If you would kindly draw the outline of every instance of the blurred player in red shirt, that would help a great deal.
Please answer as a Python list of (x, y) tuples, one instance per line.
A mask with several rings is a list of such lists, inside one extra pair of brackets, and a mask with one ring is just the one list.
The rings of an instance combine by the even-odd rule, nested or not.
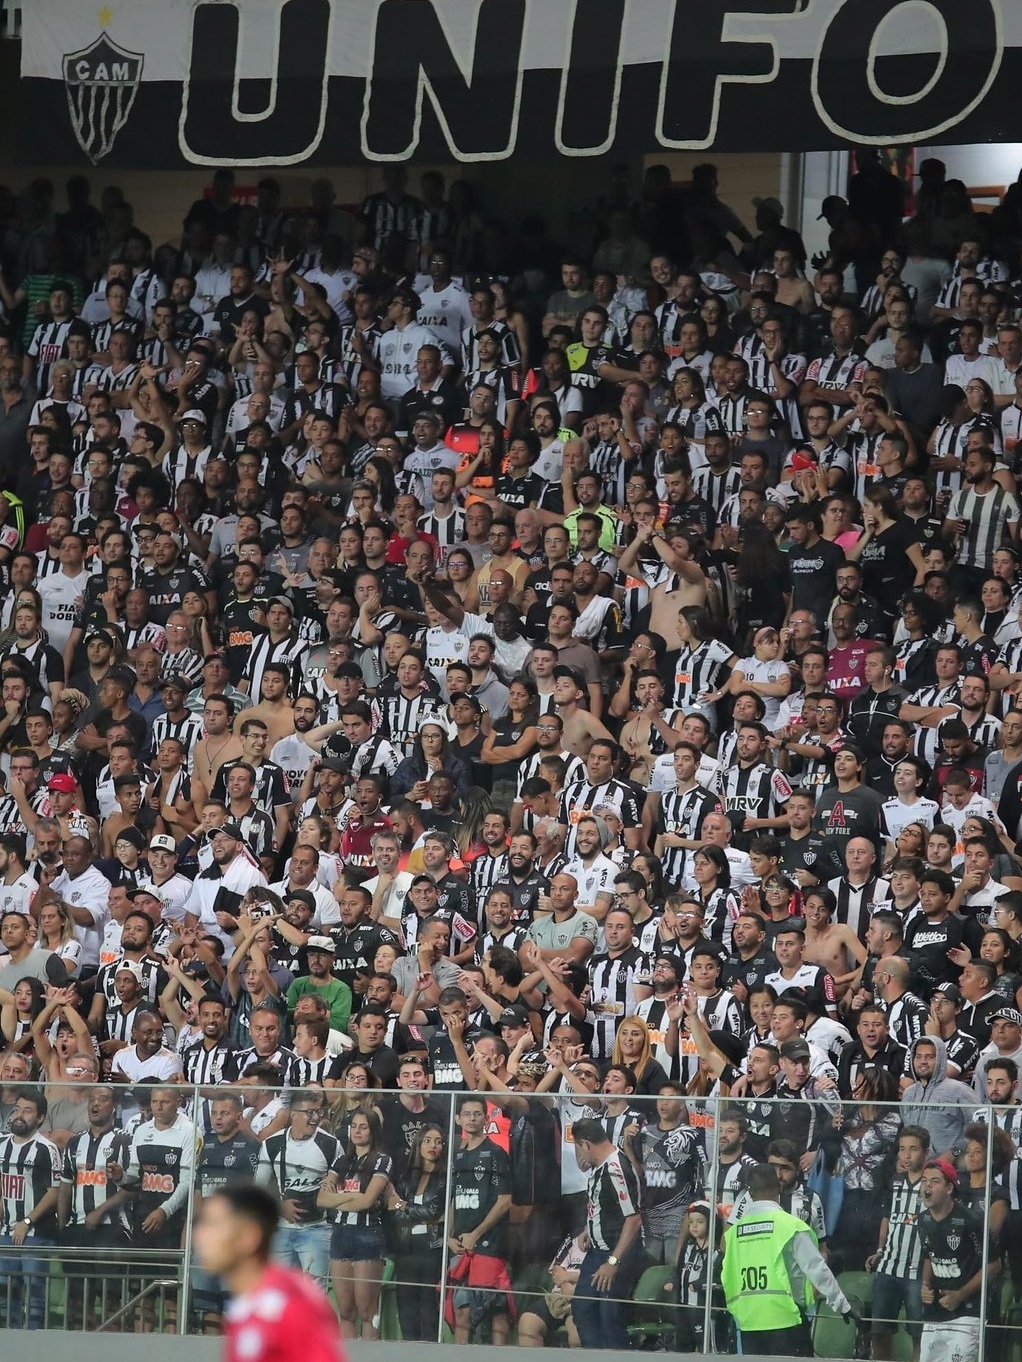
[(279, 1219), (279, 1203), (270, 1192), (252, 1182), (238, 1182), (203, 1200), (193, 1238), (202, 1267), (220, 1277), (231, 1297), (225, 1317), (226, 1362), (347, 1362), (337, 1318), (323, 1291), (308, 1275), (270, 1263), (272, 1241)]

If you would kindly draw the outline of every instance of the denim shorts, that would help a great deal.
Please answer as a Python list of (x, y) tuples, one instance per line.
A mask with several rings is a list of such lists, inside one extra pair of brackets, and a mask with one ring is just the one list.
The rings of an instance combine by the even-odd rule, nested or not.
[(874, 1279), (872, 1296), (873, 1336), (887, 1337), (898, 1331), (898, 1318), (902, 1305), (905, 1310), (904, 1329), (911, 1339), (920, 1340), (922, 1333), (922, 1313), (921, 1280), (894, 1277), (884, 1273), (877, 1273)]
[(385, 1239), (382, 1228), (377, 1226), (366, 1227), (343, 1225), (338, 1225), (333, 1228), (330, 1247), (330, 1257), (332, 1261), (363, 1261), (382, 1260), (386, 1255)]

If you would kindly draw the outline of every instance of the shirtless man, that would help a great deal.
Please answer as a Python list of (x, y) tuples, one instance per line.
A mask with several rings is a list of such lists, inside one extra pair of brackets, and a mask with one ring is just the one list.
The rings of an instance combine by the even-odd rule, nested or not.
[(581, 707), (580, 702), (586, 694), (587, 689), (581, 674), (569, 667), (559, 665), (554, 668), (554, 695), (556, 711), (563, 723), (563, 746), (570, 752), (583, 759), (587, 756), (591, 745), (598, 738), (614, 740), (600, 720)]
[(807, 896), (804, 911), (806, 927), (804, 961), (821, 966), (829, 972), (834, 980), (836, 998), (839, 1002), (858, 975), (860, 967), (867, 958), (867, 951), (848, 924), (832, 922), (832, 911), (819, 895), (811, 892)]
[(241, 725), (251, 719), (258, 718), (266, 724), (269, 731), (269, 746), (295, 732), (292, 703), (287, 694), (288, 679), (285, 668), (277, 670), (278, 664), (268, 663), (264, 669), (260, 684), (260, 699), (258, 703), (239, 712), (234, 718), (233, 731), (239, 735)]
[(680, 726), (685, 717), (682, 711), (667, 711), (663, 709), (664, 685), (656, 671), (649, 669), (640, 672), (636, 677), (634, 689), (637, 711), (621, 728), (620, 744), (629, 757), (631, 763), (629, 777), (647, 787), (650, 783), (655, 755), (652, 748), (655, 735), (659, 735), (667, 750), (671, 750), (681, 739)]
[[(691, 546), (685, 536), (673, 536), (669, 543), (655, 525), (641, 524), (632, 542), (623, 551), (618, 561), (619, 572), (634, 575), (644, 580), (649, 588), (651, 611), (648, 629), (666, 639), (673, 638), (677, 614), (682, 607), (692, 605), (705, 607), (707, 603), (707, 581), (702, 569), (691, 558)], [(650, 545), (660, 561), (653, 562), (648, 555), (639, 559), (644, 545)]]
[(790, 249), (778, 248), (773, 254), (773, 272), (777, 281), (776, 300), (777, 304), (795, 309), (804, 316), (810, 315), (815, 309), (815, 297), (813, 289), (807, 280), (799, 277), (794, 256)]
[(224, 762), (241, 759), (243, 753), (241, 740), (230, 731), (233, 707), (226, 697), (213, 695), (205, 700), (203, 711), (205, 736), (194, 744), (192, 791), (196, 814), (201, 817), (202, 808), (214, 783), (217, 773)]

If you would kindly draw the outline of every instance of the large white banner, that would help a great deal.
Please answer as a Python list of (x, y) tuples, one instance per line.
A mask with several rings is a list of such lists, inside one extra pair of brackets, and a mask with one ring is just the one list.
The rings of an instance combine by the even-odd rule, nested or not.
[(23, 159), (169, 167), (187, 164), (261, 166), (441, 158), (470, 162), (506, 159), (514, 154), (589, 157), (615, 150), (800, 150), (854, 142), (881, 145), (1016, 137), (1015, 96), (1022, 67), (1022, 0), (621, 0), (114, 0), (98, 7), (84, 0), (33, 0), (24, 7), (22, 55), (24, 111), (21, 127)]

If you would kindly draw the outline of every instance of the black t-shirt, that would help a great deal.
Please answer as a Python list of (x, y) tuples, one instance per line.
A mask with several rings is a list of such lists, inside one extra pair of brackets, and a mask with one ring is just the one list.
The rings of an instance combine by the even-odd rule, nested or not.
[(820, 626), (827, 619), (830, 607), (836, 592), (836, 570), (846, 562), (843, 550), (837, 545), (821, 538), (811, 548), (793, 545), (787, 556), (792, 596), (792, 611), (803, 610), (811, 612)]
[[(924, 1261), (928, 1261), (937, 1298), (934, 1303), (923, 1307), (924, 1319), (936, 1321), (978, 1316), (981, 1297), (979, 1289), (955, 1309), (946, 1309), (939, 1301), (940, 1294), (957, 1291), (981, 1270), (983, 1254), (983, 1217), (969, 1207), (957, 1203), (943, 1220), (936, 1220), (930, 1211), (924, 1209), (920, 1214), (917, 1223)], [(991, 1258), (995, 1262), (998, 1255), (992, 1249)]]
[(418, 1132), (428, 1125), (438, 1125), (446, 1131), (449, 1121), (449, 1114), (446, 1104), (433, 1101), (426, 1097), (422, 1112), (410, 1112), (397, 1097), (385, 1097), (379, 1102), (378, 1107), (382, 1121), (383, 1147), (394, 1163), (396, 1174), (400, 1176), (404, 1173), (408, 1158)]
[(907, 549), (918, 543), (914, 524), (903, 520), (894, 523), (872, 538), (863, 548), (859, 561), (862, 570), (864, 591), (884, 604), (889, 613), (896, 613), (898, 600), (912, 587), (916, 569), (907, 555)]
[[(462, 1146), (454, 1153), (452, 1175), (453, 1224), (450, 1232), (455, 1239), (462, 1234), (474, 1232), (487, 1216), (500, 1196), (511, 1194), (510, 1160), (507, 1154), (489, 1139), (485, 1140), (473, 1150)], [(505, 1258), (508, 1250), (508, 1216), (503, 1216), (475, 1244), (475, 1251), (487, 1256)]]

